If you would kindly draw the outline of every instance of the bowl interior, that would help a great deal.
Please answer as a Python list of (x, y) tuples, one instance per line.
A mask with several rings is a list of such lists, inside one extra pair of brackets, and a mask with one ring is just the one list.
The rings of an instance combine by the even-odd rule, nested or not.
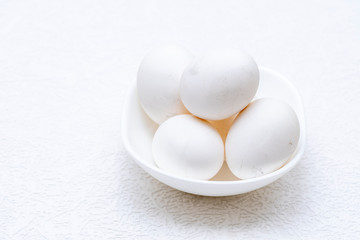
[[(300, 159), (304, 149), (305, 141), (305, 124), (303, 108), (301, 99), (295, 87), (285, 78), (276, 72), (266, 68), (260, 68), (260, 84), (255, 98), (271, 97), (280, 99), (288, 103), (294, 109), (298, 116), (300, 123), (300, 140), (296, 151), (283, 167), (272, 173), (256, 178), (244, 180), (237, 179), (230, 171), (225, 163), (219, 173), (209, 181), (186, 179), (172, 176), (158, 168), (153, 160), (151, 148), (153, 135), (154, 135), (158, 125), (149, 118), (144, 112), (138, 101), (136, 89), (136, 82), (131, 86), (125, 100), (122, 119), (122, 131), (124, 145), (132, 158), (146, 171), (154, 177), (166, 184), (183, 191), (202, 195), (219, 196), (232, 195), (249, 191), (256, 189), (272, 182), (293, 168)], [(220, 189), (230, 189), (227, 191), (215, 192), (218, 185)], [(229, 121), (224, 121), (224, 124), (229, 124)], [(210, 186), (211, 191), (206, 190)], [(247, 183), (248, 187), (244, 187)], [(206, 184), (207, 188), (203, 188)]]

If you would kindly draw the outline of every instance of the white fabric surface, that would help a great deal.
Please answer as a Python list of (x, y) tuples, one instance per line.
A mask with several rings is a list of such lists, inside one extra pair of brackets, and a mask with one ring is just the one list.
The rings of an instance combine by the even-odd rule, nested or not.
[[(360, 239), (360, 1), (204, 1), (12, 1), (2, 0), (0, 4), (0, 239), (47, 239), (51, 240), (64, 239), (239, 239), (245, 237), (252, 239)], [(153, 179), (129, 159), (122, 146), (120, 125), (122, 102), (126, 89), (135, 78), (138, 65), (145, 53), (154, 46), (170, 42), (180, 43), (197, 54), (206, 49), (219, 46), (241, 47), (251, 53), (259, 64), (275, 69), (291, 79), (302, 94), (306, 110), (308, 129), (307, 150), (300, 164), (287, 175), (265, 188), (243, 195), (220, 198), (194, 196), (170, 188)]]

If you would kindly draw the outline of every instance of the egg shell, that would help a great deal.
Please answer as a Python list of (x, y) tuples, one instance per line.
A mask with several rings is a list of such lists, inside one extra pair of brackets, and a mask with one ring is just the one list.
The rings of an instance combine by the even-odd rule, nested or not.
[(201, 118), (209, 120), (219, 120), (228, 118), (240, 111), (247, 106), (255, 95), (259, 85), (259, 69), (253, 58), (244, 52), (236, 49), (216, 49), (205, 54), (201, 57), (194, 60), (185, 70), (181, 78), (180, 93), (181, 98), (186, 108), (193, 114)]
[(211, 126), (208, 122), (195, 117), (191, 115), (179, 115), (169, 119), (160, 125), (155, 134), (153, 140), (152, 149), (154, 160), (158, 167), (171, 174), (181, 177), (206, 180), (212, 178), (220, 169), (224, 160), (224, 145), (221, 137), (215, 128)]
[(225, 145), (226, 157), (227, 164), (232, 172), (241, 179), (245, 179), (257, 177), (274, 171), (283, 166), (296, 149), (299, 140), (300, 132), (300, 128), (299, 121), (295, 112), (288, 104), (280, 100), (272, 98), (262, 98), (252, 102), (238, 115), (228, 133)]
[(150, 118), (159, 124), (171, 117), (179, 114), (188, 113), (181, 100), (179, 95), (180, 79), (185, 67), (191, 62), (193, 58), (192, 54), (180, 46), (176, 45), (166, 45), (155, 49), (145, 56), (140, 65), (137, 76), (137, 87), (139, 100), (144, 110)]

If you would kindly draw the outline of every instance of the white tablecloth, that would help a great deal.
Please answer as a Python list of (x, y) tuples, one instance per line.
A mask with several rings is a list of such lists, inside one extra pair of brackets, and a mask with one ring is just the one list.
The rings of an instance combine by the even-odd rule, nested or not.
[[(156, 1), (0, 1), (0, 239), (50, 239), (196, 239), (238, 239), (245, 237), (252, 239), (360, 239), (360, 1), (350, 1)], [(277, 70), (292, 80), (302, 94), (306, 110), (308, 129), (307, 149), (301, 163), (287, 175), (265, 188), (243, 195), (220, 198), (213, 198), (190, 195), (170, 188), (153, 179), (129, 159), (122, 145), (120, 124), (123, 97), (128, 86), (135, 79), (138, 65), (147, 50), (164, 43), (180, 43), (198, 55), (206, 49), (222, 46), (242, 48), (252, 54), (259, 64)]]

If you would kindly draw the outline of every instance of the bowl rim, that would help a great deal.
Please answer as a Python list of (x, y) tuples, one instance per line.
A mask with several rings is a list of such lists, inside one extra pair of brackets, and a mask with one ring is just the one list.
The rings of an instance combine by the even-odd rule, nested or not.
[(175, 180), (184, 182), (193, 183), (212, 185), (240, 185), (262, 181), (278, 176), (282, 176), (284, 174), (288, 172), (296, 166), (300, 160), (305, 150), (306, 136), (306, 125), (304, 109), (302, 98), (299, 93), (295, 86), (285, 77), (276, 71), (266, 67), (259, 67), (260, 72), (269, 72), (279, 78), (290, 87), (293, 91), (297, 93), (298, 102), (300, 110), (301, 110), (302, 116), (298, 116), (299, 120), (301, 123), (302, 128), (300, 132), (300, 137), (298, 147), (291, 157), (289, 158), (283, 166), (273, 172), (258, 177), (247, 179), (232, 180), (228, 181), (210, 180), (205, 180), (193, 179), (177, 176), (170, 174), (155, 166), (145, 161), (140, 160), (142, 159), (133, 148), (128, 138), (128, 120), (127, 116), (129, 111), (131, 98), (133, 92), (136, 87), (136, 81), (133, 81), (129, 87), (126, 93), (123, 105), (121, 120), (121, 136), (124, 147), (137, 164), (143, 168), (143, 166), (150, 169), (158, 174), (163, 175), (167, 177)]

